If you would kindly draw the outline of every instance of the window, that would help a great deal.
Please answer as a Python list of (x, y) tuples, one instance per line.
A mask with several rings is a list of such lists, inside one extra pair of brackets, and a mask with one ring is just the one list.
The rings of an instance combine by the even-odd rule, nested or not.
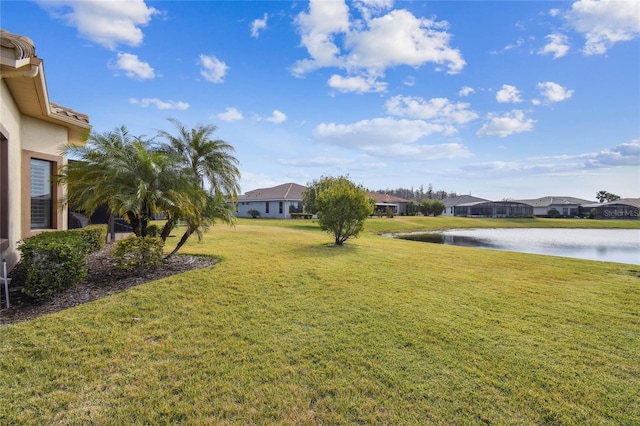
[(268, 214), (269, 212), (269, 204), (271, 203), (267, 202), (265, 204), (265, 214)]
[(279, 214), (283, 214), (284, 206), (284, 205), (283, 201), (280, 201), (279, 204)]
[(53, 205), (53, 190), (51, 181), (52, 171), (52, 162), (32, 158), (30, 161), (30, 180), (31, 202), (31, 229), (44, 229), (52, 227)]

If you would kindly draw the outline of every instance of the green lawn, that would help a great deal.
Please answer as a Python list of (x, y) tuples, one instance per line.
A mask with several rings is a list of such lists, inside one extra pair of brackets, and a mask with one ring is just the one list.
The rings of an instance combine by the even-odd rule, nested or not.
[(499, 220), (397, 217), (369, 220), (365, 234), (343, 247), (331, 247), (332, 238), (310, 220), (240, 220), (235, 227), (215, 226), (199, 244), (194, 238), (183, 252), (212, 255), (222, 259), (217, 266), (149, 283), (92, 303), (24, 323), (0, 328), (0, 424), (420, 424), (640, 424), (640, 266), (446, 246), (385, 238), (378, 233), (481, 226), (584, 226), (639, 227), (640, 222), (561, 220)]

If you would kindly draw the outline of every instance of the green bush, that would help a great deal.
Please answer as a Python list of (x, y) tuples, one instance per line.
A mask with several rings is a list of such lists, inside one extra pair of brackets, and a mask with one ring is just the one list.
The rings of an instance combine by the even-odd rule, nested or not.
[(256, 218), (260, 216), (260, 212), (258, 210), (254, 209), (251, 209), (246, 212), (251, 216), (251, 217), (255, 219)]
[(557, 218), (561, 216), (560, 212), (557, 209), (553, 208), (548, 211), (548, 216), (552, 218)]
[(159, 237), (161, 233), (159, 226), (155, 224), (152, 224), (147, 226), (146, 231), (146, 236), (151, 237)]
[(141, 274), (150, 269), (160, 266), (163, 261), (163, 243), (160, 238), (152, 237), (141, 237), (131, 236), (126, 239), (116, 242), (113, 254), (118, 268), (122, 270), (129, 271), (134, 273)]
[(86, 258), (88, 244), (81, 233), (69, 231), (54, 231), (52, 232), (44, 232), (24, 240), (18, 247), (22, 254), (22, 262), (25, 272), (25, 283), (22, 291), (29, 296), (36, 298), (44, 298), (81, 283), (88, 277), (88, 271)]
[(97, 224), (93, 225), (90, 225), (83, 228), (74, 229), (69, 231), (80, 234), (87, 245), (87, 249), (88, 253), (95, 252), (101, 250), (105, 246), (106, 242), (107, 235), (108, 229), (106, 224)]

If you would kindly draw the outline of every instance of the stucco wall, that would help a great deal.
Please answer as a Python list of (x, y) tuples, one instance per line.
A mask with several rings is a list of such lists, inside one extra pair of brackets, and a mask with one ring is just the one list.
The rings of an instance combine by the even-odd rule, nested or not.
[[(19, 257), (17, 246), (19, 241), (38, 232), (30, 230), (30, 179), (29, 168), (30, 158), (38, 158), (62, 165), (67, 161), (60, 154), (61, 147), (67, 143), (68, 132), (65, 127), (23, 115), (19, 111), (4, 80), (0, 80), (0, 130), (7, 141), (8, 186), (7, 190), (8, 210), (8, 248), (2, 252), (2, 256), (7, 259), (8, 266), (12, 267), (17, 261)], [(56, 207), (54, 214), (54, 226), (58, 229), (67, 229), (66, 219), (67, 215), (66, 209), (60, 210)], [(57, 187), (54, 191), (54, 196), (60, 198), (63, 194), (63, 187)]]
[(7, 259), (10, 268), (18, 261), (17, 244), (22, 237), (21, 198), (22, 185), (21, 172), (22, 153), (21, 155), (21, 135), (20, 128), (23, 117), (18, 110), (8, 89), (4, 81), (1, 81), (0, 88), (0, 130), (7, 139), (8, 173), (9, 184), (7, 189), (8, 211), (8, 232), (9, 246), (7, 250), (3, 251), (2, 256)]

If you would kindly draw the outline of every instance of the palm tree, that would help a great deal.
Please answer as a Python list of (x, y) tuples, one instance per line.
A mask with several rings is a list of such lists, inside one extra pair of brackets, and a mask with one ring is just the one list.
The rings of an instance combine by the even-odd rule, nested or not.
[(223, 140), (210, 138), (217, 128), (212, 125), (199, 125), (192, 129), (187, 129), (180, 121), (170, 118), (169, 120), (176, 128), (179, 135), (175, 136), (165, 131), (159, 131), (158, 135), (168, 140), (167, 151), (179, 155), (184, 165), (191, 169), (193, 173), (199, 180), (202, 187), (207, 188), (215, 195), (224, 195), (233, 199), (237, 197), (239, 190), (238, 180), (241, 176), (238, 168), (239, 162), (234, 156), (234, 148), (228, 143)]
[(173, 218), (191, 215), (200, 199), (206, 199), (206, 193), (200, 187), (192, 174), (185, 171), (178, 160), (169, 154), (156, 149), (141, 137), (132, 137), (124, 126), (103, 134), (91, 134), (86, 146), (65, 146), (65, 153), (80, 160), (65, 165), (57, 179), (67, 184), (68, 192), (66, 202), (73, 208), (82, 211), (91, 216), (97, 208), (106, 204), (111, 215), (121, 216), (130, 223), (136, 236), (145, 236), (149, 222), (156, 213), (164, 213)]

